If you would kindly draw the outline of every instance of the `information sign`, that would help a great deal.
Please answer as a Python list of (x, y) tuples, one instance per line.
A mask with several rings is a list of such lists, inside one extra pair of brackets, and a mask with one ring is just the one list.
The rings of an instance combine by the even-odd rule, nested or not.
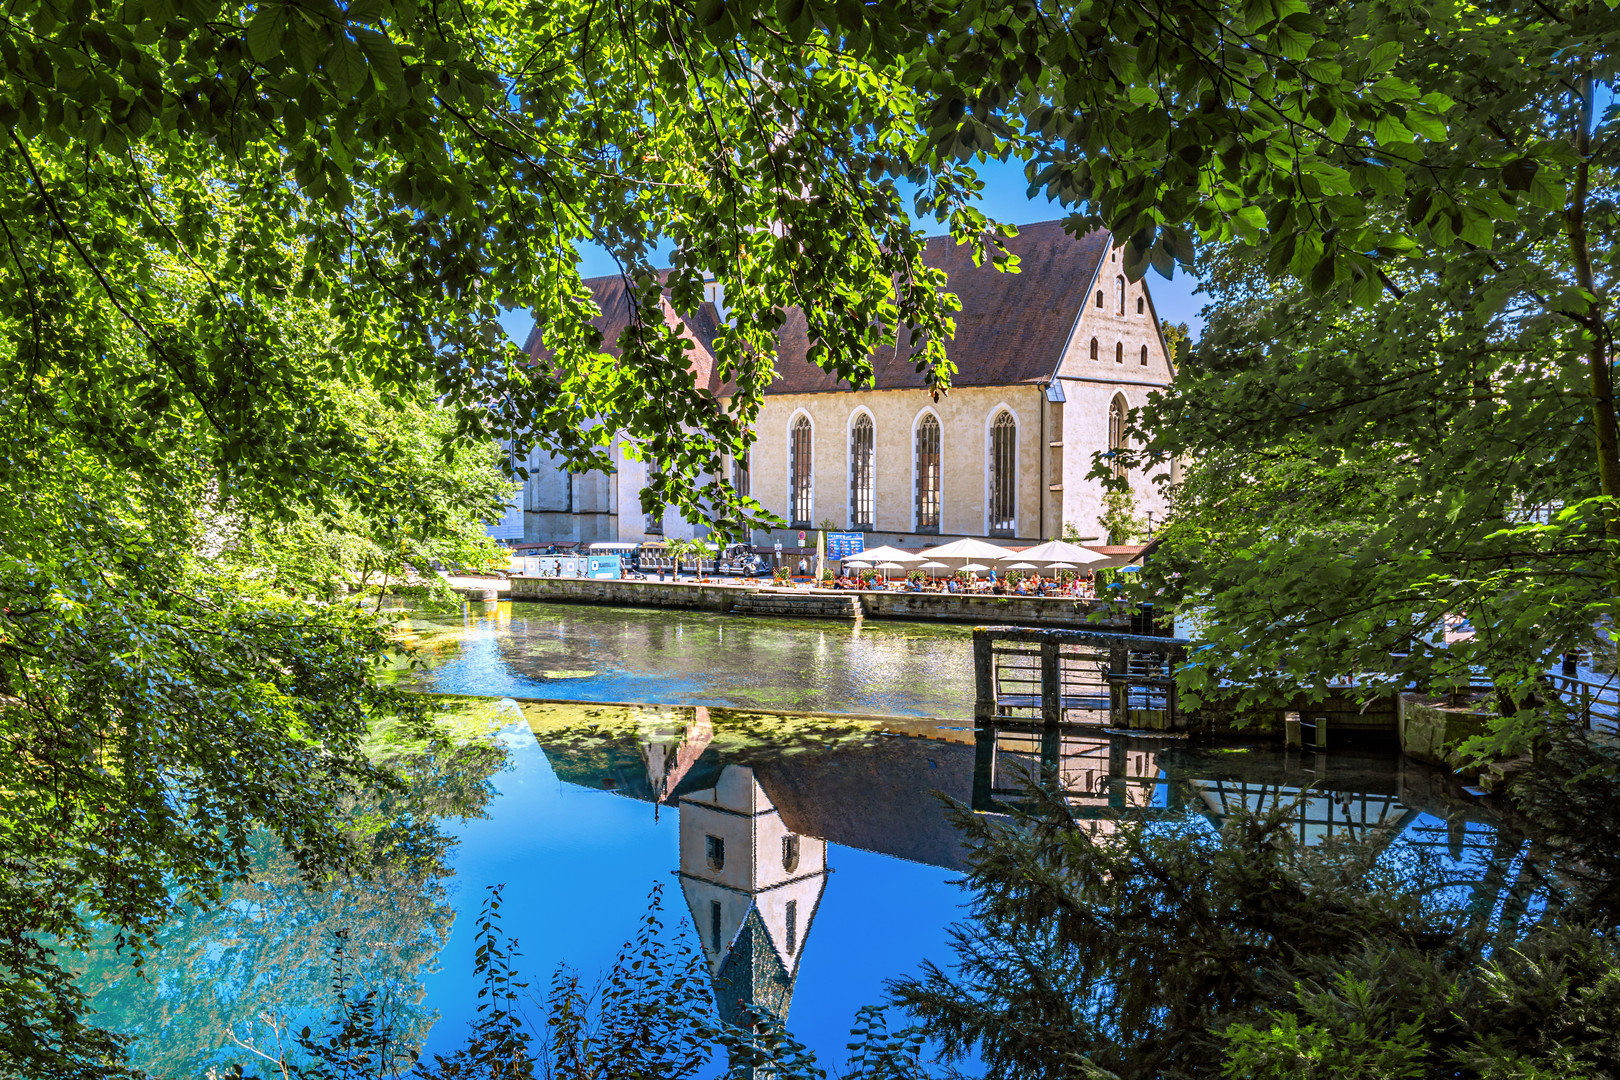
[(842, 560), (858, 556), (864, 552), (864, 534), (859, 532), (851, 533), (828, 533), (828, 558), (835, 560)]
[(588, 558), (587, 576), (592, 579), (618, 579), (622, 577), (621, 562), (619, 555), (593, 555)]

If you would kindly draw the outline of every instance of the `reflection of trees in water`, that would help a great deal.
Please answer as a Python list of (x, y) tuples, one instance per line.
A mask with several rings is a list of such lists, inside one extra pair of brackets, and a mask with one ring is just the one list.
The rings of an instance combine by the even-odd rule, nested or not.
[(160, 1078), (207, 1076), (209, 1068), (241, 1063), (250, 1075), (264, 1071), (265, 1059), (296, 1053), (296, 1030), (323, 1015), (335, 975), (334, 952), (341, 942), (350, 994), (371, 994), (392, 1030), (401, 1059), (420, 1044), (434, 1016), (422, 1008), (423, 981), (446, 939), (454, 914), (445, 897), (452, 840), (440, 826), (446, 818), (480, 816), (493, 791), (488, 781), (504, 757), (495, 747), (480, 745), (402, 761), (406, 787), (352, 809), (357, 823), (354, 877), (311, 885), (303, 879), (296, 861), (271, 834), (257, 834), (250, 878), (208, 909), (181, 902), (138, 972), (108, 938), (84, 957), (81, 985), (91, 996), (98, 1024), (134, 1035), (131, 1063)]
[[(930, 1046), (975, 1053), (989, 1076), (1070, 1075), (1081, 1061), (1123, 1077), (1296, 1076), (1306, 1059), (1322, 1065), (1313, 1075), (1595, 1076), (1615, 1074), (1620, 988), (1599, 871), (1604, 859), (1538, 838), (1537, 845), (1589, 870), (1586, 880), (1544, 873), (1553, 860), (1479, 815), (1459, 829), (1413, 824), (1413, 810), (1456, 810), (1417, 773), (1380, 778), (1350, 759), (1335, 773), (1330, 758), (1218, 754), (1133, 740), (1074, 737), (1047, 745), (1037, 738), (1010, 739), (988, 773), (999, 797), (990, 812), (956, 814), (963, 839), (939, 859), (963, 859), (977, 900), (958, 934), (954, 960), (891, 984), (916, 1025), (892, 1030), (871, 1010), (860, 1013), (845, 1077), (923, 1077)], [(717, 903), (720, 946), (706, 957), (658, 938), (656, 908), (616, 965), (593, 986), (562, 970), (522, 1024), (479, 1021), (457, 1054), (428, 1068), (433, 1078), (516, 1053), (543, 1075), (699, 1075), (704, 1046), (733, 1061), (735, 1075), (809, 1076), (817, 1066), (768, 1007), (787, 1004), (792, 974), (822, 882), (795, 882), (812, 840), (825, 838), (806, 822), (824, 823), (872, 846), (900, 843), (857, 827), (877, 807), (893, 833), (919, 827), (877, 789), (915, 757), (977, 790), (985, 739), (893, 738), (858, 722), (821, 729), (809, 719), (722, 710), (556, 708), (530, 710), (530, 720), (561, 778), (681, 810), (683, 887), (700, 936)], [(737, 966), (737, 941), (766, 962), (764, 977), (715, 1009), (713, 977)], [(515, 993), (498, 936), (485, 925), (479, 963), (497, 993)], [(1022, 788), (997, 769), (1020, 758), (1062, 782), (1060, 793)], [(814, 778), (844, 771), (857, 782), (826, 786)], [(1604, 826), (1585, 843), (1606, 844), (1616, 826)], [(1579, 761), (1547, 775), (1566, 780), (1584, 766)], [(817, 802), (849, 803), (817, 818)], [(747, 821), (719, 823), (725, 812), (742, 810)], [(937, 851), (912, 836), (908, 852)]]
[[(1519, 799), (1521, 810), (1555, 797), (1580, 775), (1593, 800), (1581, 818), (1568, 814), (1562, 841), (1541, 836), (1534, 844), (1501, 823), (1459, 830), (1436, 827), (1392, 845), (1415, 815), (1390, 793), (1319, 788), (1236, 764), (1221, 770), (1187, 753), (1186, 807), (1176, 812), (1176, 754), (1167, 751), (1165, 812), (1100, 804), (1093, 785), (1053, 792), (1030, 788), (999, 805), (1008, 815), (957, 814), (970, 843), (968, 882), (977, 897), (972, 917), (958, 928), (953, 960), (892, 983), (895, 996), (950, 1053), (976, 1052), (991, 1077), (1060, 1075), (1078, 1063), (1116, 1077), (1613, 1076), (1620, 1070), (1620, 950), (1612, 939), (1618, 760), (1549, 768)], [(1057, 754), (1047, 775), (1062, 774), (1063, 755)]]
[[(661, 732), (622, 717), (586, 732), (561, 724), (540, 736), (558, 769), (591, 784), (594, 768), (612, 768), (619, 794), (681, 804), (683, 870), (702, 853), (684, 816), (747, 774), (750, 823), (763, 798), (786, 827), (821, 824), (872, 850), (900, 850), (951, 865), (955, 855), (925, 841), (891, 795), (913, 757), (952, 766), (929, 776), (960, 793), (968, 767), (975, 813), (961, 813), (962, 852), (979, 902), (959, 931), (955, 971), (940, 966), (894, 984), (900, 1001), (922, 1024), (883, 1040), (973, 1052), (993, 1076), (1056, 1075), (1082, 1058), (1126, 1076), (1284, 1075), (1319, 1041), (1334, 1061), (1359, 1063), (1321, 1075), (1429, 1075), (1454, 1066), (1456, 1076), (1490, 1076), (1497, 1035), (1505, 1068), (1543, 1068), (1550, 1075), (1584, 1075), (1576, 1057), (1559, 1073), (1559, 1039), (1574, 1042), (1589, 1062), (1606, 1051), (1572, 1028), (1584, 1002), (1603, 997), (1613, 957), (1606, 940), (1572, 933), (1570, 918), (1548, 917), (1545, 862), (1527, 840), (1431, 769), (1370, 756), (1210, 751), (1168, 742), (1035, 730), (981, 730), (953, 756), (937, 739), (884, 737), (858, 728), (821, 737), (788, 718), (781, 729), (711, 709), (694, 722), (672, 709)], [(711, 906), (722, 943), (743, 942), (759, 955), (789, 939), (757, 903), (774, 885), (740, 891), (730, 918), (718, 891), (688, 897), (700, 937)], [(756, 1002), (786, 1002), (792, 981), (769, 977), (787, 964), (766, 963), (763, 981), (723, 987)], [(1059, 787), (1050, 795), (1021, 785), (1021, 778), (1045, 776)], [(736, 954), (716, 947), (710, 967), (734, 961)], [(753, 825), (747, 852), (768, 851)], [(752, 938), (746, 899), (760, 908)], [(826, 779), (848, 771), (855, 785)], [(1620, 1012), (1601, 1004), (1606, 1023)]]

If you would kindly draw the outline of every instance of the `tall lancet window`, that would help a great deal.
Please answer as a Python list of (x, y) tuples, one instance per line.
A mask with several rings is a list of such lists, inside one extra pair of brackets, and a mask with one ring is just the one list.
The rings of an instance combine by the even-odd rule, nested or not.
[(931, 414), (925, 414), (917, 426), (915, 441), (915, 470), (916, 480), (915, 503), (916, 531), (920, 533), (938, 533), (940, 529), (941, 499), (941, 430), (938, 420)]
[(1004, 410), (996, 416), (991, 426), (990, 467), (990, 510), (989, 531), (991, 535), (1010, 536), (1014, 534), (1016, 509), (1016, 424), (1010, 413)]
[(1126, 314), (1126, 284), (1124, 276), (1116, 276), (1117, 314), (1122, 315)]
[[(644, 512), (644, 533), (649, 536), (664, 536), (663, 509), (653, 512)], [(650, 484), (659, 469), (656, 462), (650, 462), (648, 466), (648, 479)], [(570, 476), (570, 502), (572, 484)]]
[(872, 529), (874, 522), (874, 425), (869, 415), (862, 413), (855, 418), (850, 430), (849, 469), (850, 491), (850, 527), (854, 529)]
[(812, 429), (808, 417), (800, 415), (793, 424), (790, 433), (790, 509), (791, 525), (806, 529), (811, 525), (812, 505)]
[(734, 489), (739, 496), (747, 496), (751, 494), (750, 477), (746, 456), (733, 457), (732, 470), (732, 478)]
[(786, 905), (786, 922), (785, 945), (787, 954), (791, 956), (796, 954), (798, 950), (797, 918), (797, 900), (789, 900)]
[(1109, 413), (1109, 449), (1115, 453), (1112, 460), (1112, 471), (1116, 477), (1124, 477), (1126, 473), (1125, 465), (1118, 452), (1126, 448), (1126, 436), (1127, 406), (1122, 396), (1116, 394), (1111, 403)]

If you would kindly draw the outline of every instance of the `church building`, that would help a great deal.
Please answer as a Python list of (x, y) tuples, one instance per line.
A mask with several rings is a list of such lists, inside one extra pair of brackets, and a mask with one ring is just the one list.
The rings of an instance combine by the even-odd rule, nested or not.
[[(790, 524), (785, 530), (755, 532), (754, 543), (797, 545), (796, 531), (827, 527), (872, 533), (868, 545), (924, 546), (946, 536), (976, 536), (1029, 544), (1062, 536), (1068, 523), (1084, 538), (1102, 539), (1103, 487), (1089, 476), (1095, 455), (1124, 445), (1127, 414), (1172, 380), (1174, 371), (1145, 280), (1131, 284), (1124, 275), (1120, 250), (1105, 231), (1074, 238), (1056, 221), (1023, 226), (1006, 245), (1021, 261), (1016, 275), (973, 264), (969, 251), (945, 237), (928, 241), (924, 258), (947, 273), (948, 286), (963, 303), (947, 353), (957, 369), (950, 391), (936, 404), (908, 360), (891, 348), (874, 357), (875, 385), (856, 391), (806, 360), (809, 345), (803, 313), (792, 312), (781, 336), (776, 379), (767, 391), (747, 466), (732, 470), (738, 486)], [(704, 534), (672, 512), (652, 521), (639, 508), (646, 467), (614, 446), (615, 471), (571, 475), (537, 454), (522, 493), (525, 543), (621, 541)], [(693, 378), (720, 394), (711, 347), (724, 315), (712, 302), (690, 318), (663, 313), (693, 341)], [(589, 280), (603, 314), (597, 321), (606, 342), (614, 342), (629, 316), (624, 285), (618, 276)], [(1137, 516), (1164, 517), (1167, 494), (1147, 472), (1128, 473)], [(535, 356), (542, 349), (537, 328), (526, 347)]]

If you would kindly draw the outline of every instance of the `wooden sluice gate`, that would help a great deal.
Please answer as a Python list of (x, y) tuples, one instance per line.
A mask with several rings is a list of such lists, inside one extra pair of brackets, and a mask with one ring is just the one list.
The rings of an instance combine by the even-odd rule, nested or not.
[(1069, 725), (1165, 731), (1185, 728), (1177, 703), (1174, 670), (1187, 657), (1188, 640), (1095, 630), (977, 627), (973, 634), (976, 723), (1023, 721), (1054, 728)]

